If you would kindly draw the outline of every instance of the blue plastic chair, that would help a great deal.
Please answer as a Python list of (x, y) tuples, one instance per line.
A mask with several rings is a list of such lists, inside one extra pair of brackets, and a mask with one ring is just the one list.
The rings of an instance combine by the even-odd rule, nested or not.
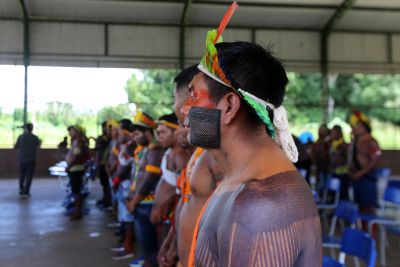
[(323, 258), (322, 267), (345, 267), (345, 265), (340, 263), (337, 261), (329, 257), (325, 256)]
[[(373, 225), (376, 224), (379, 226), (379, 232), (380, 262), (383, 267), (386, 263), (385, 251), (386, 239), (386, 229), (388, 226), (392, 233), (397, 227), (400, 227), (400, 218), (393, 218), (385, 216), (381, 216), (373, 215), (365, 214), (367, 215), (361, 215), (362, 220), (368, 221), (368, 231), (372, 234), (373, 229)], [(389, 181), (384, 194), (384, 201), (385, 203), (379, 213), (384, 215), (388, 205), (396, 206), (396, 211), (400, 213), (400, 189), (398, 181)]]
[[(329, 267), (344, 266), (345, 262), (345, 258), (347, 255), (352, 256), (363, 261), (367, 267), (375, 267), (376, 255), (375, 240), (373, 240), (369, 234), (356, 229), (347, 228), (344, 232), (343, 237), (341, 244), (340, 254), (338, 262), (333, 259), (328, 257), (324, 257), (323, 261), (323, 267)], [(328, 265), (324, 265), (325, 263)]]
[[(334, 177), (329, 177), (326, 181), (322, 189), (323, 191), (322, 196), (322, 200), (321, 202), (317, 204), (318, 209), (330, 209), (332, 210), (336, 208), (338, 204), (340, 196), (340, 189), (341, 183), (339, 179)], [(331, 192), (335, 193), (334, 194), (334, 199), (332, 203), (328, 203), (328, 194)]]
[(351, 228), (355, 228), (360, 225), (361, 221), (360, 220), (360, 213), (357, 204), (347, 201), (339, 201), (338, 205), (335, 211), (330, 227), (329, 234), (323, 236), (323, 247), (330, 248), (340, 248), (341, 244), (342, 238), (338, 236), (335, 236), (336, 225), (338, 220), (340, 220), (349, 223)]
[[(334, 177), (329, 177), (325, 182), (322, 188), (322, 197), (321, 202), (317, 202), (317, 207), (320, 212), (321, 210), (321, 216), (322, 222), (324, 226), (328, 227), (328, 212), (330, 212), (336, 208), (338, 204), (340, 196), (340, 189), (341, 183), (339, 179)], [(329, 192), (334, 194), (333, 199), (333, 201), (328, 202), (328, 196)]]

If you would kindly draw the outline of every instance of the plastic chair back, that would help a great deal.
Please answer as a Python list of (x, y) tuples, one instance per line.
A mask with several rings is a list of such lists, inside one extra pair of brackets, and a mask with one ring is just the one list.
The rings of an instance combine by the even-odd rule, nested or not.
[(329, 257), (325, 256), (324, 255), (323, 260), (322, 267), (343, 267), (344, 265), (333, 259)]
[(389, 180), (387, 184), (387, 188), (388, 187), (400, 188), (400, 180)]
[(385, 191), (384, 196), (384, 200), (388, 202), (393, 202), (391, 203), (399, 204), (400, 206), (400, 187), (398, 187), (390, 186), (390, 183), (389, 183)]
[(347, 201), (339, 201), (338, 205), (335, 211), (335, 215), (338, 219), (342, 219), (347, 221), (351, 223), (352, 224), (356, 224), (359, 219), (360, 219), (360, 214), (358, 206), (355, 203)]
[(367, 267), (374, 267), (376, 259), (377, 254), (375, 246), (376, 246), (375, 242), (368, 233), (363, 232), (359, 230), (350, 228), (346, 228), (343, 237), (341, 247), (341, 251), (340, 262), (344, 264), (344, 255), (342, 258), (342, 252), (348, 255), (354, 256), (359, 258), (363, 260)]
[(337, 192), (340, 192), (340, 188), (341, 184), (339, 179), (334, 177), (329, 177), (325, 183), (324, 187), (324, 191), (325, 190)]
[(375, 169), (377, 170), (375, 171), (379, 179), (380, 178), (385, 178), (390, 177), (392, 172), (390, 168), (377, 168), (379, 169)]

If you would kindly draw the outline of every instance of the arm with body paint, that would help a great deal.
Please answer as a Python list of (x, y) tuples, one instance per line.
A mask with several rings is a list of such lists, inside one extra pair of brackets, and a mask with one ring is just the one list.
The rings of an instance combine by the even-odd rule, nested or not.
[(362, 169), (354, 173), (350, 173), (350, 177), (354, 180), (358, 180), (370, 172), (375, 169), (378, 164), (380, 157), (382, 153), (378, 144), (376, 140), (372, 140), (370, 145), (369, 145), (367, 149), (368, 149), (367, 153), (369, 154), (370, 160), (366, 165), (362, 167)]
[(160, 148), (154, 148), (156, 149), (149, 150), (146, 155), (145, 170), (141, 173), (142, 177), (137, 178), (142, 181), (138, 184), (133, 197), (129, 202), (128, 209), (131, 213), (134, 211), (137, 205), (149, 195), (160, 178), (161, 172), (160, 167), (162, 158), (164, 151)]

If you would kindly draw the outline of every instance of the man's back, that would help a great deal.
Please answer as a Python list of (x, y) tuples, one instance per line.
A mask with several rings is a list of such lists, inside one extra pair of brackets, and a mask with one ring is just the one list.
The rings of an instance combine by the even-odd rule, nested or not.
[(217, 191), (210, 201), (206, 211), (203, 215), (197, 240), (195, 255), (195, 266), (303, 266), (312, 267), (321, 266), (321, 232), (320, 223), (316, 207), (309, 188), (304, 179), (295, 171), (288, 171), (260, 180), (251, 180), (241, 185), (229, 192), (223, 192)]
[(19, 136), (16, 144), (16, 148), (19, 149), (19, 161), (22, 162), (32, 161), (36, 161), (36, 153), (37, 149), (40, 145), (40, 142), (37, 136), (29, 132), (28, 132)]

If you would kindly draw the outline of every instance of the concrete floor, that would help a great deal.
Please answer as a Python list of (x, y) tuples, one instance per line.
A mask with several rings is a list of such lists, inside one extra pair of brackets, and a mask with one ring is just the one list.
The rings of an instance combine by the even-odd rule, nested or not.
[(17, 180), (0, 180), (0, 267), (81, 267), (94, 266), (99, 267), (128, 266), (129, 260), (115, 261), (111, 259), (110, 247), (116, 244), (116, 238), (106, 225), (110, 218), (109, 214), (99, 211), (95, 206), (95, 199), (100, 197), (98, 186), (94, 186), (92, 193), (87, 201), (87, 205), (90, 209), (90, 214), (81, 221), (75, 222), (70, 221), (68, 217), (63, 215), (64, 209), (61, 205), (64, 194), (55, 178), (53, 179), (35, 179), (32, 186), (30, 199), (20, 199), (18, 195)]
[[(90, 209), (90, 214), (81, 221), (77, 222), (72, 222), (63, 214), (65, 210), (61, 205), (65, 193), (60, 187), (56, 178), (51, 179), (34, 179), (30, 199), (19, 199), (17, 181), (9, 179), (0, 179), (0, 267), (82, 267), (92, 266), (101, 267), (128, 266), (129, 260), (115, 261), (111, 259), (110, 247), (116, 244), (116, 238), (106, 225), (110, 220), (110, 214), (99, 211), (95, 206), (95, 200), (100, 197), (100, 189), (97, 183), (92, 187), (92, 192), (87, 201), (87, 205)], [(400, 267), (400, 237), (389, 236), (390, 247), (387, 251), (387, 267)], [(353, 266), (353, 261), (348, 257), (348, 266)], [(330, 255), (329, 251), (324, 251), (326, 255)]]

